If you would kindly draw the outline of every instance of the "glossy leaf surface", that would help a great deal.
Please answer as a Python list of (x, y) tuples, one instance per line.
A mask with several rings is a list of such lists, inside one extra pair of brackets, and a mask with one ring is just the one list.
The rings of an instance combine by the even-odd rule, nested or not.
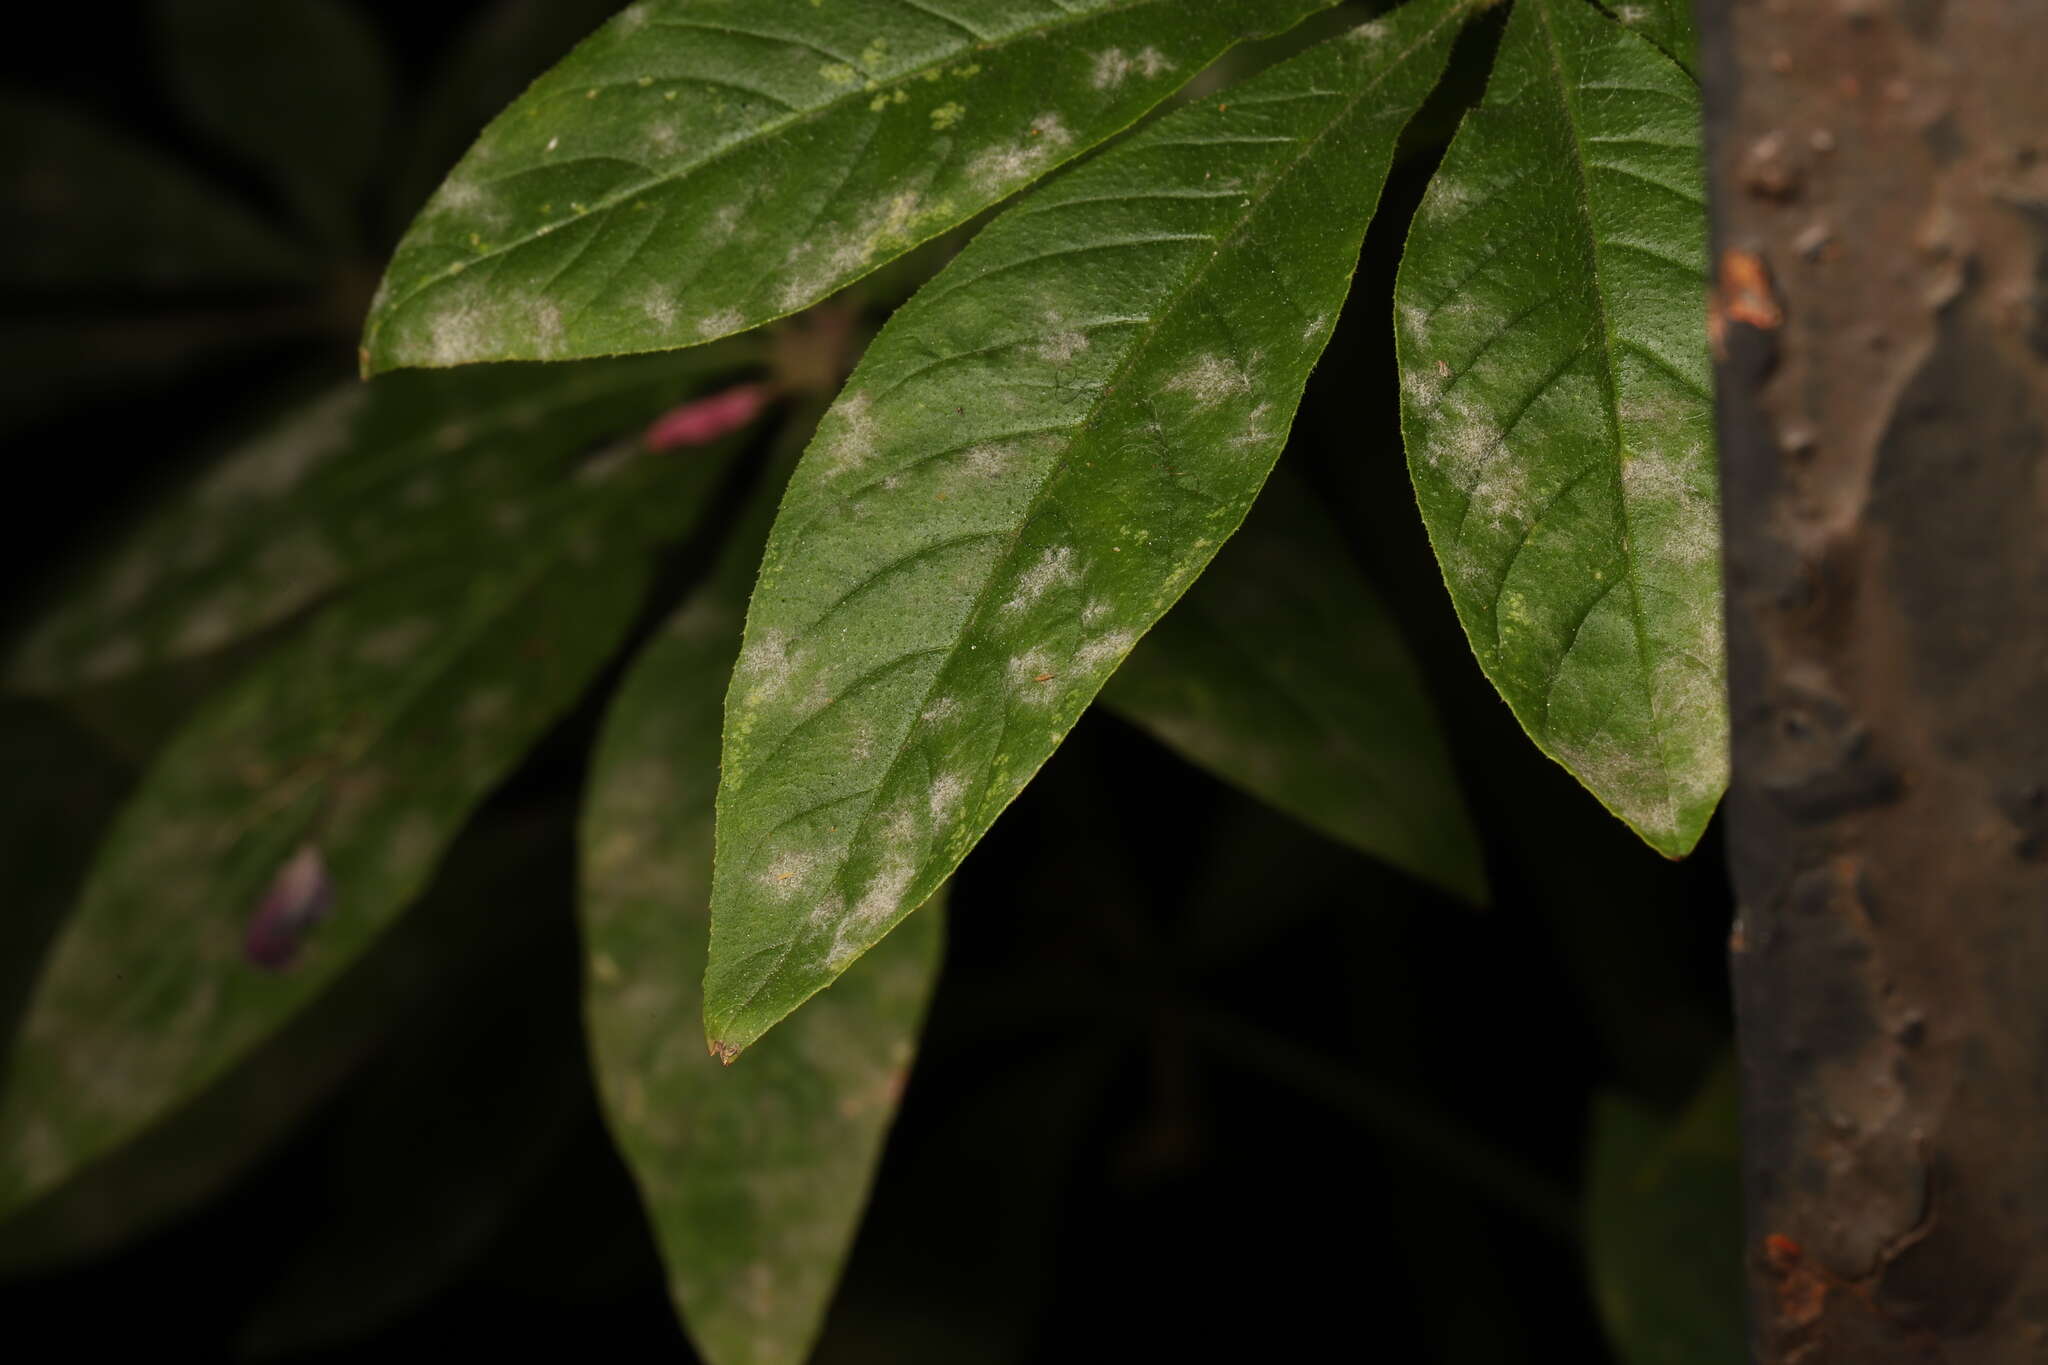
[[(586, 507), (533, 530), (514, 553), (437, 561), (372, 581), (338, 602), (208, 706), (169, 744), (113, 826), (75, 910), (45, 965), (0, 1092), (0, 1211), (17, 1206), (139, 1132), (234, 1064), (320, 993), (418, 893), (468, 813), (575, 697), (616, 646), (641, 598), (648, 558), (633, 538), (612, 536), (619, 510)], [(705, 493), (704, 482), (671, 491), (667, 515), (685, 521)]]
[(610, 1125), (640, 1187), (687, 1330), (712, 1365), (771, 1365), (804, 1361), (847, 1254), (906, 1074), (939, 960), (941, 916), (928, 913), (884, 944), (799, 1018), (728, 1071), (705, 1052), (701, 1032), (720, 724), (726, 686), (739, 648), (747, 592), (779, 486), (766, 488), (751, 524), (735, 535), (719, 570), (639, 655), (611, 708), (596, 759), (583, 824), (582, 908), (588, 953), (587, 1009), (592, 1049)]
[(843, 970), (928, 897), (1047, 757), (1113, 669), (1237, 528), (1279, 452), (1305, 381), (1340, 307), (1399, 132), (1435, 82), (1463, 10), (1438, 2), (1410, 7), (1272, 68), (1218, 102), (1189, 105), (1022, 202), (991, 225), (884, 327), (804, 456), (770, 538), (727, 708), (706, 1018), (710, 1037), (728, 1049), (743, 1047)]
[(1386, 608), (1359, 573), (1327, 521), (1303, 492), (1277, 473), (1244, 524), (1201, 578), (1135, 649), (1102, 690), (1102, 702), (1195, 762), (1329, 835), (1475, 904), (1487, 899), (1481, 854), (1424, 683)]
[(961, 222), (1126, 126), (1238, 39), (1287, 27), (1329, 0), (914, 0), (757, 0), (747, 4), (641, 0), (576, 49), (491, 125), (415, 221), (392, 261), (364, 339), (367, 370), (505, 359), (552, 359), (676, 348), (735, 332), (804, 307), (915, 245)]
[[(119, 677), (163, 662), (205, 653), (276, 624), (321, 596), (374, 570), (425, 554), (516, 547), (551, 506), (597, 494), (625, 451), (585, 460), (595, 442), (635, 431), (716, 372), (741, 365), (759, 352), (737, 341), (691, 354), (553, 367), (497, 367), (454, 374), (396, 374), (369, 384), (347, 382), (306, 403), (228, 453), (132, 534), (84, 584), (40, 620), (8, 661), (9, 682), (30, 690), (50, 690)], [(677, 451), (671, 463), (699, 457)]]
[(1457, 610), (1482, 667), (1535, 741), (1661, 853), (1680, 857), (1696, 843), (1727, 781), (1714, 433), (1704, 316), (1705, 244), (1697, 88), (1666, 56), (1580, 0), (1517, 0), (1481, 107), (1469, 113), (1417, 211), (1395, 289), (1404, 433), (1419, 504)]

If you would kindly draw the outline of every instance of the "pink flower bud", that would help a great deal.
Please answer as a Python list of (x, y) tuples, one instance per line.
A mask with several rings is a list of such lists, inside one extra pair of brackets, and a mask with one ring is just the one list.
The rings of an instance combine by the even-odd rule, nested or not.
[(301, 845), (275, 875), (247, 926), (244, 944), (245, 956), (255, 965), (274, 971), (287, 967), (296, 956), (306, 935), (325, 917), (333, 902), (333, 887), (319, 848), (311, 843)]
[(738, 385), (716, 394), (681, 404), (656, 419), (646, 430), (642, 440), (648, 450), (658, 452), (682, 447), (704, 445), (747, 425), (760, 413), (771, 395), (766, 385), (756, 383)]

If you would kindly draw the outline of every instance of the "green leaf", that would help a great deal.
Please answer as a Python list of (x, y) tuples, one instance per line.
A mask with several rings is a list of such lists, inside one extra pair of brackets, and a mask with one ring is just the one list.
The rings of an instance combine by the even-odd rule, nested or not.
[(552, 359), (676, 348), (742, 330), (807, 306), (907, 249), (957, 224), (1130, 124), (1236, 40), (1289, 26), (1330, 0), (1020, 0), (754, 0), (746, 5), (641, 0), (566, 57), (488, 128), (412, 226), (393, 259), (364, 333), (367, 371), (502, 359)]
[(1736, 1074), (1733, 1065), (1722, 1065), (1678, 1121), (1669, 1123), (1617, 1096), (1602, 1096), (1596, 1104), (1588, 1185), (1588, 1259), (1594, 1295), (1617, 1356), (1628, 1365), (1721, 1365), (1744, 1358), (1744, 1290)]
[(499, 0), (470, 17), (455, 34), (448, 52), (422, 94), (418, 108), (409, 113), (404, 146), (395, 152), (396, 168), (388, 172), (389, 204), (399, 214), (398, 227), (407, 223), (482, 128), (531, 84), (559, 55), (590, 34), (619, 9), (616, 0)]
[(170, 90), (196, 128), (274, 181), (307, 222), (335, 242), (353, 238), (356, 201), (376, 168), (393, 109), (392, 79), (378, 38), (354, 6), (332, 0), (156, 0), (156, 30)]
[(746, 1045), (835, 976), (931, 894), (1047, 757), (1109, 674), (1238, 526), (1279, 452), (1305, 381), (1340, 307), (1399, 132), (1437, 78), (1464, 8), (1439, 2), (1413, 5), (1265, 72), (1219, 102), (1188, 105), (998, 218), (882, 330), (803, 458), (771, 535), (728, 702), (706, 1015), (710, 1036), (728, 1050)]
[(1654, 47), (1575, 0), (1519, 0), (1509, 20), (1483, 104), (1468, 115), (1417, 210), (1395, 293), (1405, 442), (1420, 507), (1457, 610), (1481, 665), (1533, 739), (1662, 854), (1681, 857), (1697, 842), (1727, 781), (1714, 434), (1706, 338), (1704, 217), (1697, 89)]
[(532, 884), (534, 833), (529, 823), (479, 827), (458, 842), (421, 902), (347, 969), (331, 988), (222, 1075), (141, 1135), (0, 1222), (0, 1273), (52, 1269), (129, 1244), (218, 1193), (282, 1141), (402, 1024), (417, 1028), (423, 1003), (438, 1010), (451, 980), (474, 963), (503, 959), (506, 897)]
[[(164, 662), (206, 653), (276, 624), (321, 596), (376, 570), (426, 554), (513, 544), (554, 505), (601, 489), (619, 454), (578, 463), (596, 441), (634, 430), (710, 378), (759, 355), (750, 342), (734, 342), (685, 355), (552, 367), (508, 366), (446, 374), (410, 374), (336, 386), (235, 448), (143, 525), (79, 588), (39, 621), (7, 662), (8, 682), (19, 688), (46, 692), (121, 677)], [(658, 457), (669, 464), (700, 460), (699, 452), (681, 451)]]
[(1145, 638), (1104, 687), (1101, 701), (1192, 760), (1327, 834), (1475, 904), (1487, 899), (1483, 862), (1424, 683), (1384, 605), (1360, 575), (1322, 513), (1290, 480), (1276, 474), (1247, 520), (1203, 577)]
[(1615, 20), (1646, 38), (1696, 77), (1698, 69), (1698, 40), (1692, 12), (1692, 0), (1633, 0), (1633, 3), (1606, 3), (1605, 7)]
[(939, 960), (940, 917), (933, 913), (893, 938), (783, 1033), (728, 1072), (706, 1055), (700, 1037), (721, 711), (739, 645), (746, 595), (780, 485), (778, 468), (746, 527), (734, 536), (719, 570), (636, 660), (610, 711), (597, 755), (583, 825), (583, 913), (588, 953), (587, 1011), (594, 1058), (610, 1127), (637, 1181), (669, 1271), (672, 1296), (702, 1354), (715, 1365), (764, 1365), (805, 1360), (848, 1252), (910, 1059)]
[(0, 219), (0, 285), (13, 294), (42, 294), (73, 303), (79, 293), (141, 290), (156, 293), (301, 284), (313, 275), (313, 260), (223, 193), (179, 167), (172, 158), (62, 106), (20, 93), (0, 91), (0, 120), (10, 132), (0, 143), (0, 191), (10, 208)]
[[(197, 716), (169, 745), (113, 826), (75, 911), (44, 970), (0, 1093), (0, 1212), (21, 1204), (130, 1138), (214, 1079), (318, 995), (423, 888), (443, 849), (472, 810), (597, 672), (632, 621), (650, 558), (633, 538), (612, 535), (618, 509), (581, 507), (532, 532), (511, 552), (425, 564), (368, 583), (336, 604)], [(251, 911), (290, 876), (303, 886), (324, 863), (333, 905), (283, 971), (253, 964)], [(676, 518), (702, 505), (705, 479), (690, 497), (669, 493)]]
[(245, 1356), (302, 1358), (364, 1336), (421, 1305), (482, 1258), (590, 1111), (587, 1074), (581, 1063), (569, 926), (559, 918), (568, 830), (551, 818), (544, 834), (530, 825), (522, 832), (551, 856), (499, 859), (496, 892), (499, 928), (470, 945), (470, 961), (443, 963), (431, 997), (322, 1117), (325, 1179), (309, 1195), (331, 1211), (318, 1239), (304, 1239), (278, 1267), (274, 1282), (241, 1334)]

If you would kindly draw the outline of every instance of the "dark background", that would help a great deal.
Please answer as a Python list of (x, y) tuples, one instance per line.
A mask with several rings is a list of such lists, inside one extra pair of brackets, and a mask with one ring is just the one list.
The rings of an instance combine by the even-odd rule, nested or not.
[[(1394, 605), (1436, 697), (1487, 852), (1492, 908), (1460, 906), (1224, 788), (1109, 716), (1091, 713), (958, 874), (946, 964), (923, 1048), (818, 1358), (923, 1362), (1352, 1355), (1427, 1362), (1606, 1358), (1573, 1232), (1592, 1095), (1614, 1089), (1668, 1112), (1681, 1105), (1727, 1043), (1722, 944), (1730, 914), (1717, 831), (1686, 864), (1663, 862), (1531, 746), (1476, 669), (1429, 555), (1399, 452), (1387, 301), (1398, 246), (1437, 149), (1424, 144), (1396, 173), (1368, 242), (1352, 305), (1310, 387), (1286, 461), (1339, 512), (1363, 566)], [(333, 1361), (582, 1349), (687, 1359), (629, 1180), (601, 1128), (580, 1046), (571, 831), (582, 765), (605, 696), (603, 687), (544, 744), (478, 821), (522, 840), (523, 871), (493, 888), (495, 933), (435, 1006), (413, 1010), (310, 1118), (216, 1199), (99, 1260), (0, 1282), (9, 1340), (87, 1360), (131, 1353)], [(352, 364), (352, 322), (398, 225), (365, 209), (362, 249), (297, 329), (198, 327), (234, 310), (274, 317), (280, 299), (154, 298), (8, 285), (0, 353), (49, 366), (54, 337), (192, 336), (146, 364), (101, 365), (90, 339), (54, 380), (6, 386), (5, 625), (148, 496), (306, 375)], [(83, 866), (100, 818), (136, 763), (63, 707), (9, 701), (11, 838), (0, 849), (36, 848), (35, 887), (6, 932), (0, 1025), (12, 1017), (39, 939)], [(166, 96), (143, 10), (50, 6), (51, 29), (1, 55), (5, 82), (91, 110), (256, 202), (278, 208), (267, 186), (189, 131)], [(418, 96), (477, 5), (369, 4), (407, 95)], [(291, 1268), (318, 1248), (320, 1297)], [(1483, 72), (1483, 33), (1459, 69)]]

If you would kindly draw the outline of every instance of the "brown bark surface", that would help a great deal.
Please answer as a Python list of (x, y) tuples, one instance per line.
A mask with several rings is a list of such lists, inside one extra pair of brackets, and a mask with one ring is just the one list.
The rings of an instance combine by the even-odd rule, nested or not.
[(1729, 822), (1739, 913), (1730, 947), (1741, 1051), (1753, 1354), (1770, 1365), (2048, 1362), (2048, 224), (2048, 0), (1702, 0), (1699, 9), (1715, 239), (1734, 756)]

